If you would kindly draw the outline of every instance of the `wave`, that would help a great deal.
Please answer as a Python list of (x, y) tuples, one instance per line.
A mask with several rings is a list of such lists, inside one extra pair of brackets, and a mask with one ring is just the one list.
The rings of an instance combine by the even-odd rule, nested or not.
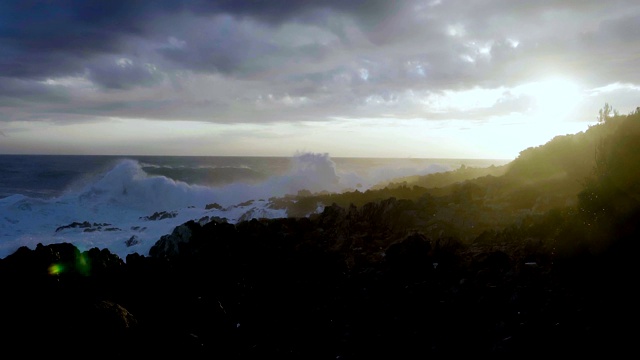
[(194, 184), (210, 186), (219, 186), (237, 182), (252, 183), (257, 183), (268, 178), (268, 174), (254, 170), (249, 167), (223, 166), (218, 166), (174, 167), (170, 167), (142, 168), (147, 174), (164, 176), (176, 180)]
[(238, 182), (222, 186), (205, 186), (172, 179), (166, 176), (150, 174), (143, 170), (142, 166), (138, 161), (130, 159), (122, 160), (96, 180), (77, 193), (69, 193), (66, 197), (78, 197), (81, 203), (93, 207), (106, 205), (126, 208), (151, 210), (156, 209), (175, 209), (190, 206), (200, 207), (213, 202), (227, 206), (253, 199), (277, 197), (295, 193), (304, 189), (314, 192), (327, 191), (339, 191), (343, 189), (340, 184), (340, 178), (337, 174), (335, 164), (327, 154), (295, 154), (291, 161), (291, 168), (286, 175), (272, 176), (257, 184)]
[[(290, 160), (290, 164), (285, 172), (253, 182), (234, 182), (219, 186), (202, 185), (148, 172), (150, 164), (131, 159), (121, 159), (104, 171), (70, 188), (61, 195), (50, 199), (34, 198), (22, 195), (14, 195), (0, 199), (0, 257), (5, 257), (21, 246), (33, 247), (39, 243), (71, 242), (82, 250), (94, 247), (107, 248), (124, 259), (127, 254), (135, 252), (146, 255), (150, 247), (163, 235), (170, 233), (174, 227), (187, 221), (216, 216), (233, 222), (254, 217), (286, 217), (286, 210), (270, 208), (268, 199), (297, 194), (301, 189), (313, 192), (340, 192), (358, 187), (363, 190), (380, 181), (404, 175), (408, 172), (443, 171), (443, 167), (430, 165), (421, 169), (393, 166), (370, 168), (368, 172), (338, 170), (336, 164), (327, 153), (297, 153)], [(150, 221), (152, 214), (163, 214), (158, 221)], [(72, 226), (74, 224), (90, 224), (84, 227)], [(214, 203), (219, 205), (213, 208), (206, 206)]]
[(236, 165), (197, 165), (193, 166), (187, 165), (176, 165), (156, 164), (145, 162), (139, 162), (140, 166), (146, 171), (149, 169), (167, 169), (174, 170), (197, 169), (246, 169), (253, 170), (250, 166), (242, 164)]
[(192, 205), (201, 205), (214, 195), (213, 189), (205, 186), (187, 184), (186, 182), (177, 181), (164, 176), (151, 176), (145, 172), (137, 161), (128, 159), (121, 161), (96, 181), (88, 185), (78, 193), (68, 193), (65, 197), (77, 197), (81, 204), (93, 207), (105, 206), (117, 206), (126, 208), (146, 210), (179, 208)]

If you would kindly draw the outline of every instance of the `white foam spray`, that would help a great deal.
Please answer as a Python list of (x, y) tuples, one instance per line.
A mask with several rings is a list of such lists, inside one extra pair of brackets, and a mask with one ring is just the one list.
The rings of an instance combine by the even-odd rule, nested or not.
[[(299, 190), (338, 192), (359, 187), (362, 191), (380, 181), (409, 174), (442, 171), (442, 167), (429, 167), (422, 169), (383, 168), (373, 169), (369, 173), (338, 172), (335, 163), (328, 154), (299, 153), (292, 157), (290, 169), (285, 174), (271, 177), (258, 184), (237, 183), (216, 187), (189, 184), (161, 176), (152, 176), (144, 172), (140, 163), (134, 160), (121, 160), (111, 168), (80, 188), (73, 189), (54, 199), (39, 199), (16, 195), (0, 199), (0, 258), (4, 258), (23, 245), (33, 249), (39, 243), (45, 244), (70, 242), (83, 251), (95, 247), (108, 249), (123, 259), (129, 254), (136, 253), (147, 255), (150, 248), (161, 236), (171, 233), (175, 227), (187, 221), (217, 216), (232, 222), (253, 217), (286, 217), (286, 210), (269, 208), (269, 198), (297, 194)], [(206, 204), (219, 203), (220, 208), (205, 209)], [(150, 220), (154, 214), (158, 215), (155, 220)]]

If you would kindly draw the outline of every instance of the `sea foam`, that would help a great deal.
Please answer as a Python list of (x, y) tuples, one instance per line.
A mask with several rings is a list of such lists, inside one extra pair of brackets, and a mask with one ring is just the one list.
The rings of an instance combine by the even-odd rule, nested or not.
[[(39, 243), (46, 244), (64, 242), (72, 243), (82, 251), (95, 247), (108, 249), (123, 259), (130, 253), (147, 255), (149, 250), (161, 236), (171, 233), (175, 227), (188, 221), (216, 217), (223, 218), (232, 223), (254, 217), (286, 217), (286, 210), (270, 208), (269, 199), (297, 193), (301, 190), (337, 192), (358, 188), (363, 191), (377, 182), (400, 176), (446, 170), (442, 166), (432, 165), (421, 169), (392, 167), (380, 168), (371, 168), (367, 174), (337, 170), (336, 164), (328, 154), (312, 153), (299, 153), (292, 157), (290, 166), (286, 172), (271, 176), (258, 183), (236, 182), (221, 186), (208, 186), (188, 183), (159, 175), (151, 175), (143, 170), (143, 164), (133, 159), (120, 160), (107, 170), (94, 176), (79, 187), (73, 187), (58, 196), (49, 199), (33, 198), (22, 195), (13, 195), (0, 199), (0, 257), (4, 258), (23, 245), (33, 249)], [(214, 203), (220, 206), (206, 208), (207, 204)]]

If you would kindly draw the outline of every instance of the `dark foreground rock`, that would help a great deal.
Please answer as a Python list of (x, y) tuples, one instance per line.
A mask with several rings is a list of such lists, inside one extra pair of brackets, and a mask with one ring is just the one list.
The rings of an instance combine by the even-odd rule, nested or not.
[[(107, 250), (92, 249), (83, 253), (70, 244), (39, 245), (33, 250), (24, 248), (0, 261), (1, 351), (7, 354), (77, 357), (172, 356), (213, 359), (278, 358), (302, 359), (449, 358), (488, 356), (528, 357), (601, 355), (613, 358), (631, 349), (635, 335), (635, 288), (630, 241), (620, 243), (624, 250), (606, 252), (596, 255), (577, 250), (561, 257), (545, 245), (532, 241), (516, 247), (462, 243), (454, 238), (432, 238), (402, 228), (404, 204), (393, 199), (358, 209), (328, 207), (317, 217), (246, 221), (235, 225), (217, 221), (204, 224), (187, 222), (157, 243), (148, 256), (133, 254), (122, 260)], [(638, 234), (626, 231), (630, 239)]]

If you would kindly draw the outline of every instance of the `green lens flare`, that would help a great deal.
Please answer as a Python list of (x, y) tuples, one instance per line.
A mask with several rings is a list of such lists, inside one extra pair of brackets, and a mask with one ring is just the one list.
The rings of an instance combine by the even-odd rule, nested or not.
[(76, 264), (75, 264), (77, 271), (81, 274), (87, 277), (90, 273), (90, 262), (88, 258), (85, 254), (81, 254), (77, 257), (76, 262)]
[(49, 275), (59, 275), (66, 272), (67, 273), (71, 272), (80, 274), (84, 276), (89, 276), (91, 269), (90, 260), (87, 255), (83, 254), (79, 254), (76, 258), (74, 263), (54, 263), (49, 266), (48, 271)]
[(51, 264), (53, 265), (49, 266), (48, 271), (50, 275), (57, 275), (63, 272), (64, 270), (64, 266), (61, 264)]

